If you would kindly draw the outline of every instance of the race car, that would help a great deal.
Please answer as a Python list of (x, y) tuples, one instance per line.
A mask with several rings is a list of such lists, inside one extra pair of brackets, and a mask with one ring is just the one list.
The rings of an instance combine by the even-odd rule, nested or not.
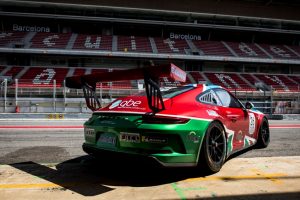
[[(105, 152), (138, 156), (153, 159), (165, 167), (200, 166), (205, 170), (214, 173), (219, 171), (227, 158), (234, 153), (253, 146), (263, 148), (268, 146), (270, 139), (270, 134), (268, 120), (264, 114), (254, 109), (252, 103), (248, 102), (244, 105), (227, 90), (217, 85), (199, 84), (191, 84), (173, 88), (160, 88), (160, 77), (167, 77), (174, 81), (186, 82), (186, 73), (173, 64), (163, 66), (142, 68), (111, 72), (70, 77), (66, 78), (66, 85), (71, 88), (83, 89), (86, 100), (87, 106), (94, 111), (90, 119), (84, 125), (84, 133), (85, 141), (82, 149), (89, 154), (96, 155)], [(116, 99), (108, 105), (103, 108), (96, 94), (96, 86), (98, 82), (129, 80), (137, 80), (144, 79), (145, 91), (131, 96)]]

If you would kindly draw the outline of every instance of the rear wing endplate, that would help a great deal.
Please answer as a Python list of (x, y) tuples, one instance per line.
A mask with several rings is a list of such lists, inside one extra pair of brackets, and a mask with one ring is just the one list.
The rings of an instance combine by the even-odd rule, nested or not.
[(70, 88), (79, 89), (83, 89), (84, 95), (86, 102), (87, 106), (93, 111), (97, 110), (101, 108), (101, 104), (96, 94), (96, 83), (107, 82), (119, 81), (128, 80), (135, 80), (144, 79), (145, 87), (149, 109), (150, 108), (154, 114), (155, 113), (165, 109), (164, 103), (160, 89), (160, 83), (159, 78), (164, 77), (168, 77), (173, 81), (186, 82), (186, 73), (178, 67), (171, 63), (172, 64), (158, 66), (133, 69), (123, 70), (110, 72), (100, 73), (96, 73), (87, 75), (67, 77), (66, 80), (66, 86)]

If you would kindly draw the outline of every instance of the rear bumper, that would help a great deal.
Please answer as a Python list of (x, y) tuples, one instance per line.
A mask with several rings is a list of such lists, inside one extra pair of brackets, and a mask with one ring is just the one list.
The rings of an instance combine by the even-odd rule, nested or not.
[(190, 160), (190, 157), (193, 157), (193, 155), (187, 154), (178, 154), (173, 156), (168, 154), (164, 155), (160, 155), (150, 154), (151, 155), (144, 154), (140, 154), (129, 152), (116, 151), (104, 149), (102, 149), (90, 144), (85, 143), (81, 146), (86, 153), (100, 157), (108, 158), (114, 160), (126, 161), (144, 163), (150, 163), (155, 165), (159, 165), (165, 167), (196, 167), (198, 163), (194, 162), (174, 162), (174, 160)]

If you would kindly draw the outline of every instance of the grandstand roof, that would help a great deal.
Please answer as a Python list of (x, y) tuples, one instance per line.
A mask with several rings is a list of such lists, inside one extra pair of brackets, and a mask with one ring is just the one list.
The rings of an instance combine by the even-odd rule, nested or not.
[(37, 0), (5, 0), (1, 2), (18, 3), (37, 4), (41, 5), (45, 4), (52, 5), (57, 5), (71, 7), (81, 6), (86, 8), (90, 6), (94, 9), (102, 6), (120, 8), (133, 8), (153, 10), (176, 11), (199, 13), (207, 13), (225, 15), (242, 16), (277, 19), (294, 20), (299, 20), (299, 15), (298, 11), (300, 6), (300, 2), (291, 0), (220, 0), (216, 1), (206, 0), (190, 0), (187, 2), (183, 3), (179, 0), (174, 0), (171, 2), (167, 0), (152, 1), (142, 0), (83, 0), (79, 1), (67, 0), (47, 0), (43, 1)]

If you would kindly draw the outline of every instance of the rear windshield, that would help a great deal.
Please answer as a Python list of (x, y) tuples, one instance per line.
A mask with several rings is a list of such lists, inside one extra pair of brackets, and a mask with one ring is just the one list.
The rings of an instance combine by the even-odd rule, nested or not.
[[(195, 88), (195, 87), (188, 85), (189, 86), (184, 86), (173, 88), (160, 88), (162, 95), (163, 98), (171, 98), (186, 92), (191, 90)], [(146, 96), (146, 93), (144, 92), (142, 92), (137, 95), (138, 96)]]
[(195, 88), (196, 87), (190, 86), (183, 86), (181, 87), (173, 88), (165, 90), (162, 88), (161, 90), (163, 99), (164, 98), (171, 98), (186, 92), (191, 90)]

